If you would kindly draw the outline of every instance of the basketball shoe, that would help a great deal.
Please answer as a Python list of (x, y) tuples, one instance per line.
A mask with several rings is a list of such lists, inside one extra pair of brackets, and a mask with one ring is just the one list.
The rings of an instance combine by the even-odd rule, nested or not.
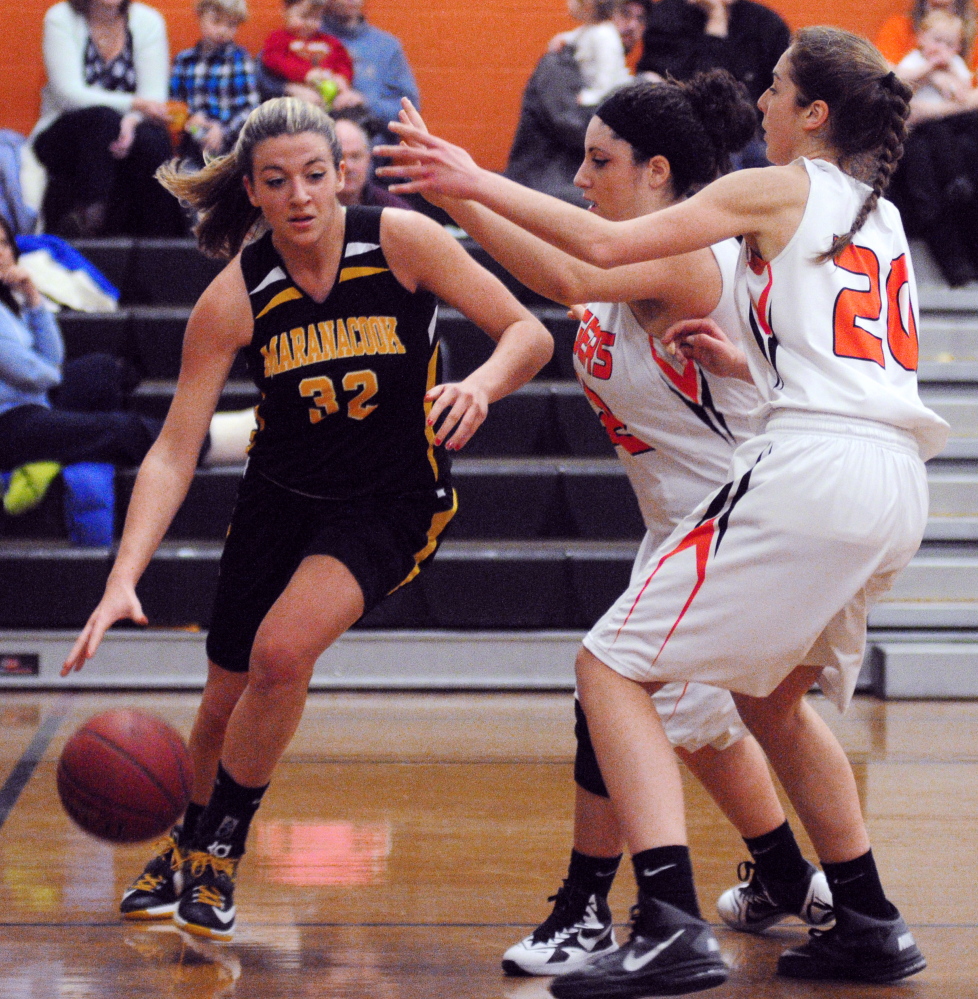
[(831, 893), (824, 874), (809, 863), (805, 877), (794, 883), (777, 882), (770, 879), (762, 881), (755, 864), (747, 860), (738, 866), (738, 876), (744, 883), (728, 890), (721, 895), (717, 903), (718, 913), (727, 925), (738, 931), (758, 933), (793, 915), (812, 927), (827, 927), (834, 919)]
[(629, 941), (615, 952), (607, 954), (571, 973), (555, 979), (551, 985), (551, 993), (558, 999), (632, 999), (653, 995), (669, 995), (700, 991), (720, 985), (727, 979), (728, 970), (720, 955), (720, 947), (709, 924), (667, 903), (640, 895), (638, 903), (631, 911), (632, 932)]
[(507, 950), (503, 956), (502, 969), (509, 975), (562, 975), (576, 970), (592, 960), (617, 949), (611, 913), (606, 900), (597, 894), (591, 895), (565, 882), (554, 897), (547, 898), (555, 903), (552, 913), (533, 933)]
[(895, 981), (917, 973), (926, 967), (926, 962), (905, 922), (894, 907), (892, 918), (880, 919), (861, 914), (840, 906), (835, 909), (836, 923), (830, 930), (809, 930), (809, 942), (786, 951), (779, 958), (777, 969), (780, 975), (800, 979), (843, 980), (882, 983)]
[(183, 867), (183, 890), (173, 915), (173, 920), (178, 927), (191, 934), (219, 941), (229, 941), (233, 938), (236, 910), (233, 898), (238, 858), (220, 858), (206, 852), (194, 850), (186, 855)]
[(170, 834), (160, 839), (154, 846), (154, 855), (141, 874), (124, 892), (120, 905), (122, 918), (132, 920), (150, 920), (170, 918), (174, 913), (182, 888), (182, 869), (184, 857), (179, 844), (181, 826), (175, 826)]

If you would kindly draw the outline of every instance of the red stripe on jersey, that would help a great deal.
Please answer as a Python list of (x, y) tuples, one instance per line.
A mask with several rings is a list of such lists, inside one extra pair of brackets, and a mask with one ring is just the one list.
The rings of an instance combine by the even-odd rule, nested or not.
[(697, 405), (702, 406), (701, 385), (697, 367), (693, 361), (686, 359), (682, 372), (678, 371), (658, 354), (650, 336), (650, 345), (653, 358), (663, 374), (672, 386), (685, 398)]
[(761, 327), (766, 336), (773, 337), (773, 332), (769, 323), (768, 310), (768, 302), (773, 284), (773, 274), (769, 263), (764, 262), (762, 270), (756, 273), (767, 272), (768, 278), (767, 283), (755, 305), (755, 310)]
[(706, 567), (715, 532), (715, 519), (711, 518), (699, 524), (683, 538), (675, 548), (663, 555), (641, 589), (618, 631), (615, 640), (619, 637), (651, 581), (667, 559), (689, 548), (694, 548), (696, 553), (697, 579), (687, 600), (662, 643), (653, 663), (656, 661), (681, 621), (705, 580)]

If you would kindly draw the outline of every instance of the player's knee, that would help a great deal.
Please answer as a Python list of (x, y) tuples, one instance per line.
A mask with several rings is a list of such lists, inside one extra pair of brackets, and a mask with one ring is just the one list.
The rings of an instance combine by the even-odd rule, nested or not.
[(577, 745), (574, 768), (574, 780), (580, 787), (596, 796), (604, 798), (609, 797), (591, 741), (586, 718), (579, 702), (575, 699), (575, 734)]
[(271, 692), (295, 688), (306, 689), (311, 678), (313, 663), (308, 662), (306, 657), (297, 652), (289, 641), (262, 640), (258, 637), (252, 649), (249, 671), (249, 688), (255, 692)]

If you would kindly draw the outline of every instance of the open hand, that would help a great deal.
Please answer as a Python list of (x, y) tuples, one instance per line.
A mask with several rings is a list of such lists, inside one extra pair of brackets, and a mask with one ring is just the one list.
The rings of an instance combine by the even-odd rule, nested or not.
[(471, 197), (477, 190), (481, 170), (465, 150), (429, 133), (417, 111), (409, 101), (402, 100), (401, 120), (391, 122), (388, 127), (401, 138), (402, 142), (399, 146), (377, 146), (374, 151), (378, 157), (391, 159), (394, 165), (379, 167), (376, 173), (385, 177), (404, 177), (409, 179), (390, 186), (392, 193), (440, 194), (460, 198)]
[(141, 625), (147, 625), (148, 621), (133, 587), (115, 581), (110, 577), (101, 601), (89, 618), (85, 626), (65, 660), (61, 670), (61, 677), (68, 676), (71, 672), (80, 670), (96, 651), (107, 629), (116, 622), (123, 619), (130, 619)]

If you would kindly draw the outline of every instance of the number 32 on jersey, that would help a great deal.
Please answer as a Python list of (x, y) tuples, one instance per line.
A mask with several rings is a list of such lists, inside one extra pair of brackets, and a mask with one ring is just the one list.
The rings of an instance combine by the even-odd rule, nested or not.
[[(367, 369), (347, 372), (343, 377), (341, 384), (344, 391), (355, 393), (346, 403), (347, 417), (357, 420), (364, 420), (378, 406), (368, 401), (377, 394), (378, 386), (377, 376), (373, 370)], [(305, 378), (299, 384), (300, 395), (313, 401), (313, 405), (309, 410), (309, 418), (311, 423), (319, 423), (325, 416), (340, 412), (341, 408), (333, 381), (330, 377), (321, 376)]]
[(905, 253), (889, 262), (884, 286), (880, 260), (870, 248), (852, 244), (845, 248), (836, 260), (837, 267), (868, 280), (868, 287), (842, 289), (836, 299), (833, 316), (834, 351), (837, 356), (870, 361), (886, 368), (886, 355), (883, 338), (871, 333), (859, 321), (877, 322), (881, 317), (885, 306), (886, 342), (890, 355), (899, 366), (909, 371), (916, 371), (918, 364), (918, 335), (910, 293), (908, 266)]

